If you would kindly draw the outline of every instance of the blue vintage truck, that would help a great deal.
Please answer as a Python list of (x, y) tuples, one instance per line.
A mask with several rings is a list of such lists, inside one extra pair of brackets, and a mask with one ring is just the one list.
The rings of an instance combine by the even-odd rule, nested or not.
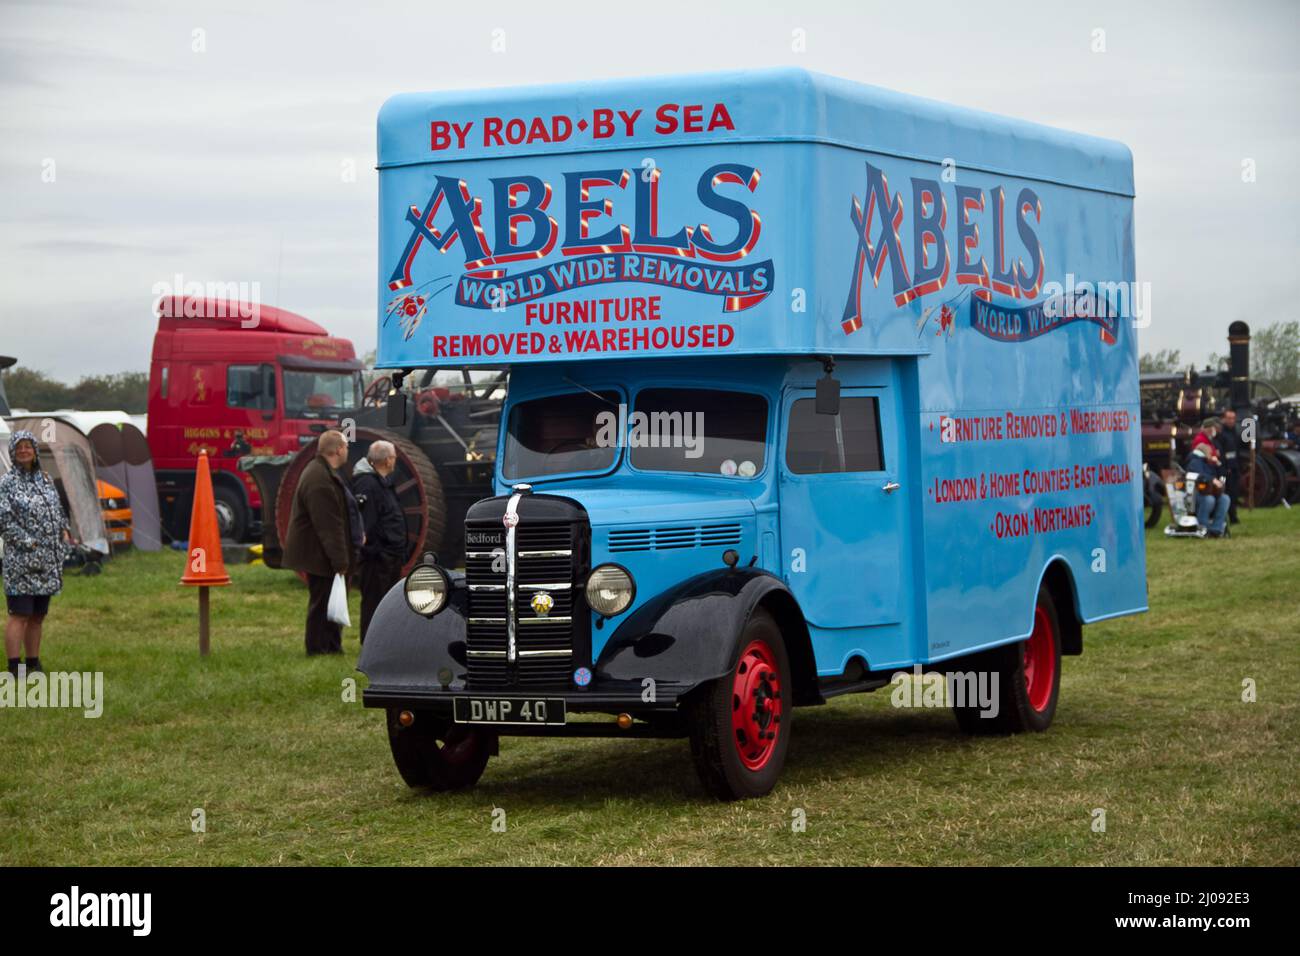
[[(464, 572), (427, 557), (379, 606), (357, 667), (369, 677), (365, 705), (384, 709), (397, 768), (409, 785), (451, 790), (476, 783), (503, 735), (687, 737), (705, 788), (722, 800), (760, 796), (772, 790), (785, 760), (795, 708), (885, 686), (899, 673), (942, 674), (959, 727), (974, 734), (1045, 730), (1056, 712), (1062, 657), (1083, 652), (1082, 624), (1146, 610), (1136, 341), (1130, 316), (1134, 279), (1132, 158), (1123, 145), (809, 73), (788, 69), (522, 89), (395, 95), (379, 115), (379, 365), (394, 372), (390, 417), (405, 415), (401, 378), (417, 369), (449, 364), (512, 367), (492, 496), (468, 509)], [(980, 679), (989, 699), (960, 693)]]

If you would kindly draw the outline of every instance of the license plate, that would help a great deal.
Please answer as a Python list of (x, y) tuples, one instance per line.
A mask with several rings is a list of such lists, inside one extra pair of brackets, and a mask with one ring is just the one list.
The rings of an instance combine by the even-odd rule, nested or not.
[(453, 715), (456, 723), (511, 725), (563, 725), (566, 721), (565, 700), (557, 698), (484, 697), (454, 697), (453, 702)]
[(110, 532), (110, 540), (113, 542), (126, 542), (127, 537), (125, 532)]

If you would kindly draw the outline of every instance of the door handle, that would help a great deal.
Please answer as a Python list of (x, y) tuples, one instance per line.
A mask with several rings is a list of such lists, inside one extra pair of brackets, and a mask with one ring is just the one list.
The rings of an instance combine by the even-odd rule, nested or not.
[(902, 486), (897, 481), (888, 481), (882, 486), (882, 490), (886, 493), (891, 494)]

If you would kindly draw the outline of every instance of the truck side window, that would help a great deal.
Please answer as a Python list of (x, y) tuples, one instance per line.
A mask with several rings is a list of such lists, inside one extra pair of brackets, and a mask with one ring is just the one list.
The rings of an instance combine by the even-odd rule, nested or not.
[(793, 474), (804, 474), (883, 471), (885, 466), (880, 435), (878, 399), (868, 396), (844, 396), (841, 401), (840, 415), (817, 415), (813, 398), (795, 400), (790, 410), (786, 458), (786, 465)]
[(270, 411), (275, 410), (274, 375), (267, 375), (268, 365), (232, 365), (227, 368), (226, 397), (228, 407), (246, 408)]

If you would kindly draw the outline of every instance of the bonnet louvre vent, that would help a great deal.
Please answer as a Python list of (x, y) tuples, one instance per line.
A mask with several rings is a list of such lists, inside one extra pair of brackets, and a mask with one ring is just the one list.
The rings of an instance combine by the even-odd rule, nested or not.
[(657, 551), (735, 545), (740, 543), (740, 526), (736, 524), (716, 524), (699, 526), (677, 526), (646, 529), (616, 530), (610, 532), (609, 545), (611, 553), (619, 553), (639, 551)]

